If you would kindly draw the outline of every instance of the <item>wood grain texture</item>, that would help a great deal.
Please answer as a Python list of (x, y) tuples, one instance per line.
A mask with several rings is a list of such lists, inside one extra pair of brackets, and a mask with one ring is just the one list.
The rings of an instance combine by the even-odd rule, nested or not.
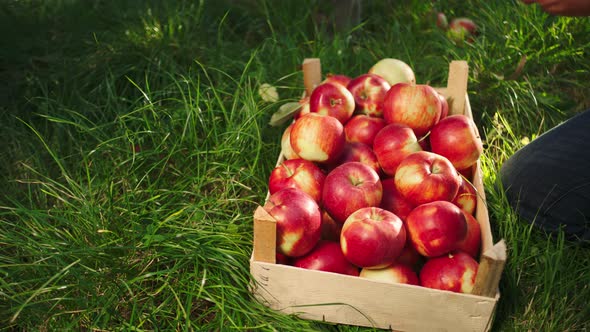
[(466, 61), (450, 61), (447, 88), (447, 93), (446, 97), (449, 98), (449, 114), (464, 114), (464, 112), (466, 101), (465, 97), (467, 92), (469, 67)]
[(402, 284), (387, 283), (339, 274), (306, 270), (284, 265), (273, 264), (251, 261), (251, 272), (255, 279), (260, 281), (253, 290), (257, 298), (271, 308), (286, 314), (294, 314), (306, 319), (389, 329), (397, 331), (486, 331), (490, 329), (492, 315), (498, 299), (449, 292)]

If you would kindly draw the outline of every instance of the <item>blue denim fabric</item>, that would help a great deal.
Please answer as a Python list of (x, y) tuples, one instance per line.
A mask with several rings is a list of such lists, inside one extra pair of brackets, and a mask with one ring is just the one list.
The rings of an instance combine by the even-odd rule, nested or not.
[(561, 228), (569, 238), (586, 241), (590, 241), (590, 110), (587, 110), (546, 132), (518, 151), (505, 162), (500, 171), (500, 178), (511, 205), (521, 218), (551, 233)]

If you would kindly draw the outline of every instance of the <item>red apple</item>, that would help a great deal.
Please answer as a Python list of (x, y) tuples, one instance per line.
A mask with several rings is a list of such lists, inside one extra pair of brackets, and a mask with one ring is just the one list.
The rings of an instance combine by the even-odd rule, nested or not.
[(269, 191), (271, 195), (282, 189), (290, 187), (299, 189), (310, 195), (316, 202), (320, 203), (321, 199), (323, 184), (326, 176), (319, 166), (310, 161), (302, 159), (291, 159), (284, 161), (273, 169), (269, 178)]
[(469, 167), (476, 163), (483, 151), (483, 146), (476, 125), (472, 119), (464, 115), (458, 114), (447, 116), (434, 126), (430, 134), (431, 151), (446, 157), (454, 166), (458, 171)]
[(386, 178), (382, 179), (383, 195), (380, 205), (380, 207), (389, 211), (395, 214), (399, 217), (404, 221), (405, 221), (408, 215), (413, 209), (415, 206), (407, 201), (401, 193), (396, 189), (394, 178)]
[(320, 209), (316, 201), (310, 196), (301, 190), (293, 188), (285, 188), (271, 195), (263, 207), (276, 221), (277, 245), (277, 251), (280, 253), (290, 257), (297, 257), (302, 256), (310, 252), (320, 239), (321, 233), (321, 214)]
[(389, 124), (377, 133), (373, 142), (373, 150), (384, 173), (390, 176), (393, 176), (402, 160), (412, 153), (422, 150), (416, 136), (411, 128), (407, 126), (399, 124)]
[(342, 228), (342, 224), (335, 221), (324, 209), (322, 212), (322, 233), (321, 238), (325, 240), (336, 242), (340, 242), (340, 235)]
[(374, 139), (377, 134), (386, 124), (384, 119), (382, 118), (370, 116), (363, 114), (359, 114), (353, 116), (344, 126), (345, 137), (348, 142), (358, 142), (366, 144), (372, 147)]
[(322, 196), (323, 207), (336, 222), (343, 224), (352, 213), (361, 208), (378, 206), (382, 198), (382, 185), (378, 174), (370, 167), (360, 162), (348, 162), (333, 169), (325, 178)]
[(452, 19), (449, 25), (447, 32), (448, 36), (456, 43), (461, 44), (465, 41), (469, 42), (473, 42), (473, 38), (477, 33), (478, 28), (474, 21), (468, 18), (462, 17)]
[(404, 264), (398, 263), (394, 263), (394, 264), (384, 268), (380, 269), (369, 269), (363, 268), (360, 273), (359, 277), (385, 282), (394, 283), (398, 283), (414, 285), (419, 285), (419, 281), (418, 276), (411, 266)]
[(293, 126), (293, 122), (288, 126), (287, 126), (282, 135), (281, 140), (281, 151), (283, 155), (286, 159), (295, 159), (300, 158), (293, 150), (291, 146), (290, 139), (290, 133)]
[(465, 178), (471, 181), (473, 178), (475, 165), (472, 166), (464, 169), (459, 169), (458, 172)]
[(448, 101), (446, 97), (440, 93), (439, 94), (439, 98), (441, 102), (441, 115), (439, 121), (444, 118), (448, 116), (449, 110), (449, 105)]
[(467, 224), (463, 213), (460, 208), (449, 202), (445, 201), (437, 201), (417, 206), (408, 216), (405, 224), (412, 243), (416, 250), (422, 255), (428, 257), (434, 257), (443, 255), (457, 249), (459, 244), (465, 237), (467, 233)]
[(347, 87), (354, 97), (356, 105), (356, 112), (359, 113), (375, 117), (382, 117), (383, 113), (383, 102), (385, 95), (391, 86), (386, 80), (377, 74), (365, 73), (354, 78), (350, 81)]
[(315, 162), (324, 163), (332, 162), (338, 159), (343, 150), (345, 143), (345, 138), (342, 124), (334, 117), (313, 113), (309, 113), (296, 120), (290, 133), (290, 142), (293, 150), (300, 158)]
[(313, 250), (304, 256), (295, 259), (292, 266), (313, 270), (336, 273), (354, 276), (359, 276), (359, 269), (347, 260), (342, 252), (340, 244), (336, 242), (321, 240)]
[(459, 244), (457, 249), (465, 252), (475, 258), (478, 258), (480, 253), (481, 247), (481, 229), (480, 225), (478, 221), (474, 216), (470, 214), (465, 211), (462, 212), (465, 216), (467, 224), (467, 233), (465, 237)]
[(411, 204), (418, 205), (434, 201), (443, 200), (450, 202), (456, 195), (460, 185), (461, 177), (451, 163), (443, 156), (427, 151), (421, 151), (411, 154), (401, 161), (395, 174), (394, 179), (397, 189)]
[(345, 145), (343, 153), (338, 161), (338, 165), (353, 161), (360, 162), (369, 166), (379, 174), (381, 172), (381, 168), (377, 158), (372, 148), (366, 144), (358, 142), (348, 143)]
[(355, 109), (355, 101), (351, 92), (345, 87), (339, 84), (327, 83), (323, 83), (314, 88), (310, 96), (310, 112), (325, 115), (331, 116), (339, 120), (344, 125), (352, 116)]
[(405, 83), (398, 83), (390, 88), (385, 97), (383, 104), (383, 116), (387, 123), (398, 123), (406, 125), (414, 130), (416, 136), (420, 137), (428, 133), (433, 126), (439, 121), (442, 107), (438, 92), (428, 85), (420, 84), (413, 85)]
[(394, 214), (386, 210), (376, 207), (361, 208), (357, 210), (349, 216), (343, 226), (340, 240), (342, 251), (347, 259), (357, 266), (365, 268), (382, 268), (392, 264), (402, 251), (406, 241), (406, 231), (401, 219)]
[(347, 76), (348, 75), (338, 74), (328, 73), (322, 83), (328, 83), (339, 84), (345, 87), (346, 87), (351, 80), (351, 77)]
[(401, 60), (392, 58), (383, 58), (376, 63), (370, 68), (368, 72), (374, 74), (378, 75), (382, 77), (392, 86), (398, 83), (404, 83), (415, 84), (416, 80), (415, 75), (412, 69), (408, 64)]
[(472, 292), (478, 268), (478, 262), (474, 260), (471, 256), (463, 252), (459, 251), (427, 260), (420, 272), (419, 276), (421, 285), (425, 287), (436, 289), (468, 294)]
[(418, 142), (423, 151), (431, 151), (431, 149), (428, 134), (426, 135), (418, 138)]
[(417, 271), (419, 268), (420, 263), (424, 260), (424, 257), (416, 250), (411, 241), (408, 231), (406, 226), (407, 237), (406, 235), (406, 243), (402, 251), (398, 257), (395, 261), (396, 264), (403, 264), (407, 265), (411, 267)]
[(293, 264), (292, 263), (291, 260), (293, 259), (279, 252), (276, 252), (276, 264), (289, 265)]
[(461, 178), (459, 189), (455, 197), (451, 202), (456, 205), (469, 214), (474, 215), (476, 209), (477, 203), (477, 193), (475, 187), (465, 178), (462, 175)]

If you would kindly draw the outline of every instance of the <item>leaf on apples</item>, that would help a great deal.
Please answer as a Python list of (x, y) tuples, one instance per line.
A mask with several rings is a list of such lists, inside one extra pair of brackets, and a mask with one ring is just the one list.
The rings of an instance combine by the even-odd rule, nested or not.
[(302, 106), (299, 102), (289, 102), (279, 107), (279, 110), (272, 115), (269, 124), (272, 126), (279, 126), (285, 123), (289, 120), (292, 119), (296, 112), (300, 110)]

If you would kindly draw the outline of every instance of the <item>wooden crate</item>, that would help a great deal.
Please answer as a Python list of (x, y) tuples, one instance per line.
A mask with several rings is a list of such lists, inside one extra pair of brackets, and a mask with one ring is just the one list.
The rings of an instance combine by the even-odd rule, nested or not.
[[(498, 285), (506, 259), (506, 248), (503, 239), (494, 245), (491, 232), (479, 160), (474, 166), (472, 182), (478, 191), (476, 218), (480, 223), (482, 235), (482, 247), (476, 283), (472, 294), (462, 294), (410, 285), (388, 283), (357, 277), (326, 272), (308, 270), (275, 263), (276, 237), (276, 222), (260, 205), (254, 213), (254, 240), (250, 266), (252, 278), (251, 290), (257, 299), (272, 309), (306, 319), (403, 331), (488, 331), (491, 327), (496, 307), (500, 297)], [(449, 114), (464, 114), (472, 118), (467, 92), (468, 66), (465, 61), (454, 61), (450, 63), (447, 87), (435, 88), (450, 100)], [(320, 59), (306, 59), (303, 63), (304, 82), (307, 95), (322, 79)], [(280, 155), (277, 164), (285, 159)]]

